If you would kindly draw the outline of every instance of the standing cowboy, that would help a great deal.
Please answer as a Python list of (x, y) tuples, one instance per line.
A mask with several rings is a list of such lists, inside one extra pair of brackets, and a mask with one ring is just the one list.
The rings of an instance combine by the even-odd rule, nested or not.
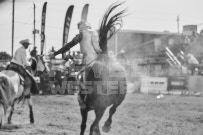
[[(59, 54), (65, 53), (65, 52), (69, 50), (78, 43), (80, 43), (80, 50), (83, 55), (84, 55), (83, 60), (83, 64), (86, 65), (90, 64), (91, 62), (95, 60), (102, 51), (99, 45), (99, 38), (97, 32), (91, 29), (91, 25), (88, 22), (82, 21), (78, 23), (78, 28), (80, 33), (76, 35), (73, 39), (73, 40), (68, 43), (63, 47), (57, 51), (49, 55), (50, 57), (51, 58)], [(79, 103), (82, 108), (85, 106), (84, 101), (79, 97)]]
[[(31, 87), (31, 91), (36, 92), (38, 92), (38, 88), (34, 79), (30, 73), (26, 70), (26, 66), (27, 67), (31, 66), (31, 62), (26, 51), (26, 50), (31, 43), (30, 44), (29, 39), (24, 39), (26, 40), (21, 40), (20, 43), (21, 44), (23, 45), (17, 49), (14, 56), (11, 61), (10, 65), (8, 66), (7, 70), (12, 70), (20, 74), (24, 79), (24, 96), (29, 96), (28, 94), (30, 93), (29, 89), (28, 89), (30, 85), (33, 85)], [(32, 84), (30, 84), (30, 80), (32, 83)], [(35, 94), (37, 93), (32, 93)]]

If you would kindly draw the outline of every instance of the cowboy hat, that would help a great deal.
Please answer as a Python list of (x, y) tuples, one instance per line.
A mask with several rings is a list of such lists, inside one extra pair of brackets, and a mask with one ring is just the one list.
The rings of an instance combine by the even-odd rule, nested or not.
[(91, 29), (92, 28), (90, 23), (83, 21), (82, 21), (78, 22), (77, 26), (78, 24), (78, 29), (81, 31), (87, 29)]
[(29, 39), (26, 39), (22, 40), (18, 43), (22, 44), (26, 43), (31, 44), (29, 41)]

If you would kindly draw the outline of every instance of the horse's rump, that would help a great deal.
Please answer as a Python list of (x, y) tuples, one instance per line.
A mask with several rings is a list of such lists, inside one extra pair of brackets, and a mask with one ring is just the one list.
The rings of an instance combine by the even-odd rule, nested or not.
[(123, 100), (125, 96), (127, 87), (125, 73), (122, 66), (115, 60), (109, 59), (107, 61), (101, 60), (96, 60), (93, 65), (86, 70), (86, 86), (90, 86), (91, 84), (91, 87), (87, 87), (88, 91), (87, 100), (87, 102), (91, 104), (93, 103), (99, 102), (105, 106), (108, 106), (112, 104), (120, 104)]
[[(17, 65), (19, 64), (11, 63), (13, 64), (10, 64), (7, 70), (4, 70), (4, 72), (10, 71), (13, 72), (18, 76), (17, 79), (19, 79), (19, 75), (21, 75), (24, 79), (24, 83), (25, 85), (23, 86), (29, 89), (30, 89), (29, 92), (30, 90), (32, 94), (38, 94), (39, 92), (35, 85), (34, 86), (35, 81), (33, 77), (32, 76), (34, 75), (32, 75), (34, 71), (31, 73), (27, 71), (21, 66)], [(10, 77), (10, 79), (12, 79), (15, 77)], [(33, 62), (33, 63), (37, 64), (34, 62)], [(6, 73), (7, 74), (10, 72)], [(30, 88), (27, 87), (32, 87)]]
[(8, 97), (9, 101), (9, 102), (14, 100), (15, 99), (20, 98), (18, 97), (22, 96), (23, 90), (24, 92), (23, 85), (22, 83), (21, 85), (21, 81), (20, 77), (21, 78), (19, 74), (16, 72), (12, 70), (2, 70), (4, 71), (0, 72), (4, 76), (6, 77), (8, 82), (5, 86), (7, 88), (3, 89), (6, 90), (7, 95), (8, 93), (9, 99)]
[[(19, 102), (23, 100), (24, 102), (26, 98), (27, 98), (25, 92), (23, 85), (20, 84), (20, 79), (19, 74), (11, 70), (5, 70), (1, 72), (0, 73), (0, 128), (3, 126), (4, 118), (7, 110), (10, 105), (11, 108), (10, 113), (8, 117), (8, 123), (12, 122), (11, 121), (12, 113), (13, 115), (15, 101), (19, 101)], [(30, 114), (30, 122), (32, 123), (34, 122), (32, 108), (31, 102), (29, 102)], [(30, 91), (28, 89), (28, 95), (30, 95)]]

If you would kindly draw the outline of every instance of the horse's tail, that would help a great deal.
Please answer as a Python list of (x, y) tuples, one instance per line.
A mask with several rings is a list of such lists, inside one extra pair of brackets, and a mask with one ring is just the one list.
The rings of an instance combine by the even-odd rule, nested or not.
[(6, 113), (6, 109), (8, 108), (9, 102), (8, 100), (9, 96), (9, 85), (8, 87), (9, 83), (9, 80), (7, 76), (1, 73), (0, 74), (0, 128), (4, 123), (3, 124), (4, 120), (4, 116)]
[(123, 18), (125, 11), (126, 13), (126, 9), (119, 11), (117, 11), (117, 12), (113, 14), (112, 12), (115, 10), (125, 2), (118, 3), (117, 1), (116, 3), (114, 3), (109, 7), (105, 13), (100, 26), (99, 31), (99, 43), (100, 47), (102, 50), (103, 54), (106, 54), (108, 50), (107, 49), (107, 43), (108, 39), (109, 39), (121, 28), (123, 24), (122, 21), (122, 16)]

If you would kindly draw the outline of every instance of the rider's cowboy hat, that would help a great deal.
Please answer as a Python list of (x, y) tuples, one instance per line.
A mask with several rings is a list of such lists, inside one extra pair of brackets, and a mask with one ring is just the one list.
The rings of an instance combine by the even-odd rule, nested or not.
[(87, 29), (91, 29), (92, 28), (90, 23), (83, 21), (82, 21), (78, 22), (77, 26), (78, 24), (78, 29), (81, 31)]
[(27, 44), (31, 44), (29, 41), (29, 39), (25, 39), (23, 40), (22, 40), (18, 43), (22, 44), (27, 43)]

